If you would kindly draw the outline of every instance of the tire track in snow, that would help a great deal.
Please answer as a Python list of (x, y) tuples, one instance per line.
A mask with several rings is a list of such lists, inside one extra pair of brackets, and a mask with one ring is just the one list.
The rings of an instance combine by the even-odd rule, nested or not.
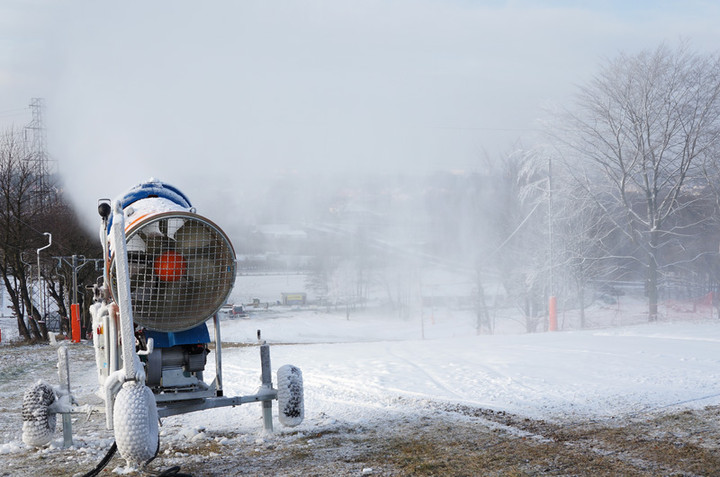
[[(387, 349), (388, 354), (410, 366), (424, 375), (436, 386), (457, 399), (466, 400), (466, 397), (459, 394), (446, 383), (434, 374), (410, 359), (399, 355), (399, 354), (391, 349)], [(422, 393), (413, 393), (417, 395)]]
[[(472, 374), (475, 379), (481, 379), (485, 381), (484, 389), (488, 391), (487, 394), (494, 399), (505, 396), (517, 396), (520, 390), (525, 390), (528, 396), (535, 396), (541, 394), (541, 390), (498, 370), (491, 365), (475, 361), (471, 364), (472, 368)], [(482, 400), (477, 400), (482, 396), (470, 396), (458, 391), (462, 386), (463, 375), (455, 376), (458, 385), (448, 384), (447, 380), (439, 377), (434, 373), (428, 371), (412, 359), (400, 355), (392, 350), (388, 350), (388, 354), (399, 360), (401, 360), (427, 376), (433, 384), (448, 394), (447, 399), (474, 405), (486, 406), (489, 404)], [(414, 395), (437, 399), (437, 396), (425, 393), (411, 393)]]
[(316, 374), (306, 380), (305, 391), (313, 393), (316, 389), (318, 393), (317, 399), (335, 404), (340, 403), (355, 407), (362, 407), (368, 409), (386, 409), (396, 407), (397, 399), (388, 393), (388, 389), (377, 384), (362, 382), (348, 378), (341, 378), (336, 376), (320, 375)]
[[(389, 348), (386, 352), (390, 356), (414, 368), (414, 374), (418, 371), (428, 378), (429, 382), (445, 393), (442, 397), (435, 394), (397, 390), (403, 394), (418, 397), (424, 397), (434, 401), (451, 401), (473, 406), (479, 406), (484, 408), (501, 406), (517, 412), (527, 407), (528, 403), (533, 407), (551, 405), (551, 407), (572, 407), (578, 401), (575, 393), (568, 393), (567, 389), (559, 388), (549, 391), (544, 383), (533, 385), (533, 381), (545, 380), (538, 376), (512, 376), (499, 370), (491, 364), (484, 363), (481, 358), (464, 362), (465, 369), (460, 368), (457, 374), (452, 374), (450, 370), (447, 378), (440, 377), (435, 373), (430, 372), (415, 360), (402, 355), (395, 350)], [(475, 381), (480, 380), (484, 381), (482, 395), (473, 395), (469, 393), (463, 393), (464, 381), (470, 376)], [(477, 389), (477, 386), (469, 385), (467, 389)], [(454, 361), (463, 357), (453, 356)], [(450, 384), (447, 380), (454, 380), (455, 384)]]

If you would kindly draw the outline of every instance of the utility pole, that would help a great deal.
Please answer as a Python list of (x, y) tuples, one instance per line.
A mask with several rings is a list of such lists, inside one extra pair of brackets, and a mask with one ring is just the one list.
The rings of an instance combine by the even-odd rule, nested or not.
[(548, 331), (557, 331), (558, 326), (557, 321), (557, 302), (554, 287), (554, 269), (553, 226), (552, 178), (552, 157), (548, 155), (548, 222), (549, 244), (549, 279), (550, 283), (549, 290), (548, 315)]
[(77, 290), (78, 286), (77, 279), (77, 271), (89, 263), (95, 263), (97, 270), (98, 264), (102, 263), (103, 259), (89, 259), (81, 255), (73, 255), (71, 256), (52, 257), (58, 260), (59, 264), (63, 263), (70, 266), (72, 274), (72, 302), (70, 306), (71, 314), (71, 329), (72, 341), (78, 343), (81, 338), (80, 310), (78, 302), (78, 297)]
[(46, 308), (45, 310), (44, 291), (44, 287), (42, 286), (41, 277), (40, 256), (40, 252), (45, 249), (50, 247), (52, 244), (52, 234), (47, 232), (43, 234), (47, 236), (49, 240), (48, 244), (36, 250), (37, 254), (37, 275), (39, 291), (39, 297), (41, 312), (41, 319), (45, 320)]
[(87, 258), (82, 255), (74, 255), (70, 256), (55, 256), (54, 259), (58, 260), (58, 265), (63, 264), (67, 265), (71, 268), (72, 276), (72, 303), (77, 303), (77, 272), (82, 268), (89, 263), (95, 264), (96, 270), (99, 270), (99, 266), (101, 266), (103, 261), (102, 259), (97, 259)]

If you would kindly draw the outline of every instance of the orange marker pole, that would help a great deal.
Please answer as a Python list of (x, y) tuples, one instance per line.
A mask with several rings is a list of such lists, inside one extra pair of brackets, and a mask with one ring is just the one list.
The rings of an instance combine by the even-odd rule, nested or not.
[(79, 343), (81, 338), (80, 312), (79, 304), (71, 304), (71, 327), (72, 343)]
[(555, 296), (549, 296), (549, 331), (557, 331), (557, 305)]

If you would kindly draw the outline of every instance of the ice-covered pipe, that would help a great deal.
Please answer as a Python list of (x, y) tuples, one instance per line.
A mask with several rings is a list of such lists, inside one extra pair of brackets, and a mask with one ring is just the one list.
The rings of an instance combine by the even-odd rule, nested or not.
[[(106, 348), (107, 337), (95, 332), (93, 334), (93, 343), (95, 352), (95, 356), (98, 380), (99, 384), (102, 386), (107, 376), (107, 346)], [(99, 301), (90, 305), (90, 311), (92, 318), (92, 329), (96, 330), (101, 327), (105, 333), (107, 329), (103, 327), (104, 322), (107, 321), (107, 306)]]
[(107, 334), (109, 338), (109, 373), (119, 370), (118, 355), (118, 351), (117, 328), (119, 311), (116, 304), (110, 304), (110, 312), (108, 316), (108, 323)]
[(106, 411), (106, 425), (107, 429), (113, 429), (114, 425), (113, 421), (114, 409), (114, 401), (115, 397), (119, 392), (125, 379), (125, 374), (124, 370), (119, 370), (111, 373), (105, 381), (104, 386), (104, 396)]
[(117, 279), (117, 293), (116, 301), (120, 310), (120, 332), (122, 345), (123, 368), (126, 381), (134, 380), (141, 383), (145, 382), (145, 372), (135, 352), (135, 341), (133, 315), (131, 303), (129, 266), (127, 258), (127, 248), (125, 236), (124, 217), (122, 206), (119, 201), (114, 203), (113, 223), (111, 233), (112, 246), (115, 251), (115, 260)]

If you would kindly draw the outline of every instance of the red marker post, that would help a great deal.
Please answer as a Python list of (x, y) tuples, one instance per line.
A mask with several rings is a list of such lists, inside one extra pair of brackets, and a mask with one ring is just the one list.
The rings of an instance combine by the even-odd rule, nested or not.
[(557, 331), (557, 305), (555, 296), (550, 296), (549, 299), (549, 328), (548, 326), (549, 331)]
[(80, 312), (79, 304), (75, 303), (70, 305), (71, 311), (71, 341), (74, 343), (79, 343), (81, 338)]

